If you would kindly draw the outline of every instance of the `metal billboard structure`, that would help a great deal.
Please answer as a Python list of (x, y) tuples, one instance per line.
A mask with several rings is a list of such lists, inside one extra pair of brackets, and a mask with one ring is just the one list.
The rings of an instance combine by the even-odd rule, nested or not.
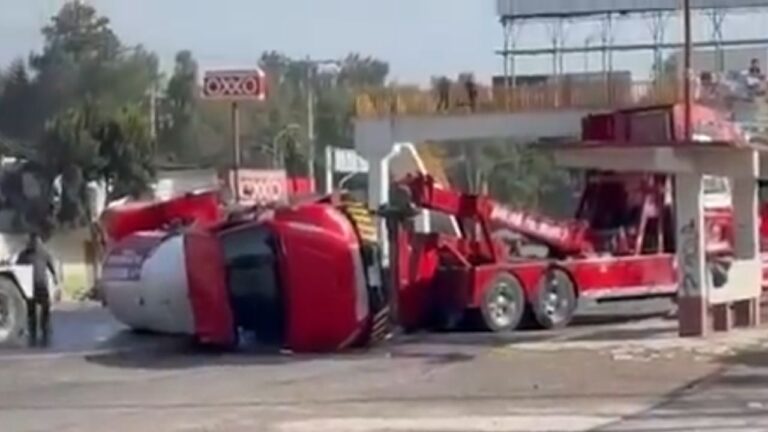
[[(503, 30), (503, 47), (496, 52), (502, 57), (505, 81), (511, 86), (516, 86), (516, 59), (527, 56), (550, 56), (552, 60), (552, 70), (554, 77), (564, 73), (564, 56), (568, 54), (578, 54), (600, 53), (602, 57), (602, 70), (607, 73), (614, 71), (613, 53), (623, 51), (644, 51), (653, 53), (654, 71), (659, 73), (663, 66), (665, 50), (683, 50), (684, 42), (678, 39), (670, 41), (667, 34), (670, 20), (680, 12), (681, 0), (497, 0), (497, 14)], [(698, 14), (708, 18), (711, 30), (709, 37), (691, 42), (695, 49), (713, 49), (719, 67), (722, 71), (725, 48), (768, 46), (768, 38), (728, 39), (723, 30), (729, 13), (752, 10), (756, 13), (764, 13), (768, 8), (768, 0), (690, 0), (691, 8)], [(522, 47), (518, 37), (525, 24), (533, 21), (547, 23), (550, 42), (548, 46)], [(627, 17), (645, 21), (651, 33), (644, 38), (639, 34), (633, 43), (626, 44), (616, 44), (616, 36)], [(575, 43), (568, 40), (566, 27), (573, 22), (596, 23), (599, 27), (595, 38)]]
[[(680, 10), (680, 0), (497, 0), (497, 15), (523, 19), (585, 16), (594, 15), (660, 12), (672, 12)], [(692, 10), (752, 8), (768, 7), (768, 0), (691, 0), (691, 6)]]

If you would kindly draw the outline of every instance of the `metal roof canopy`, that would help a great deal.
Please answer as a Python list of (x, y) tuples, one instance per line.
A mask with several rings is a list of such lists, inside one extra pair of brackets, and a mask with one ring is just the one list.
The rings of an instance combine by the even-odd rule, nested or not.
[[(734, 178), (768, 178), (768, 146), (756, 144), (733, 145), (733, 143), (720, 141), (698, 142), (687, 143), (673, 142), (615, 144), (607, 142), (553, 143), (544, 145), (540, 148), (549, 150), (553, 153), (557, 165), (568, 168), (591, 169), (625, 172), (652, 172), (674, 174), (695, 174), (710, 175)], [(757, 171), (748, 169), (755, 161), (755, 151), (759, 156), (759, 166)]]
[[(499, 17), (510, 19), (554, 18), (627, 13), (635, 13), (677, 11), (681, 8), (679, 0), (497, 0), (497, 13)], [(733, 9), (763, 7), (768, 7), (768, 0), (691, 0), (692, 9)]]

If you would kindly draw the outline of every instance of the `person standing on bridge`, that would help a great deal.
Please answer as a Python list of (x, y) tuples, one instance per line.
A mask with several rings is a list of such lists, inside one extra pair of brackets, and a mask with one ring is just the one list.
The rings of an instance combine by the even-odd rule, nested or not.
[(28, 326), (29, 346), (36, 346), (38, 342), (38, 332), (41, 336), (40, 345), (48, 346), (50, 334), (50, 311), (51, 303), (48, 273), (50, 271), (56, 285), (58, 279), (52, 257), (46, 249), (37, 233), (29, 234), (27, 245), (18, 258), (17, 263), (31, 265), (33, 269), (33, 298), (28, 301)]
[(437, 84), (438, 102), (437, 107), (437, 111), (447, 111), (450, 107), (450, 97), (451, 81), (445, 76), (443, 76), (438, 79)]
[(473, 75), (469, 74), (466, 78), (465, 83), (465, 87), (467, 95), (469, 105), (471, 112), (475, 112), (477, 107), (477, 99), (478, 91), (476, 83), (475, 83)]

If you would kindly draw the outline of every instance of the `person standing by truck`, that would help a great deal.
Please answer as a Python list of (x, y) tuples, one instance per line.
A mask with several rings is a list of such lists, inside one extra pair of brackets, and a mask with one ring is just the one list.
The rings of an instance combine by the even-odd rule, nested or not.
[[(29, 237), (26, 247), (19, 255), (17, 263), (31, 265), (33, 269), (33, 298), (28, 301), (28, 333), (30, 346), (37, 346), (39, 341), (42, 346), (48, 346), (50, 335), (50, 311), (51, 303), (48, 273), (50, 271), (56, 285), (58, 279), (52, 257), (46, 249), (37, 233), (31, 233)], [(38, 333), (42, 337), (38, 342)]]

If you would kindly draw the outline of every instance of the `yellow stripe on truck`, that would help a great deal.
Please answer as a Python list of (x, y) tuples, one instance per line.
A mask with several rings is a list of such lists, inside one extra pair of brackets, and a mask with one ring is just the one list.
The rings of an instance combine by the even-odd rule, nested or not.
[(360, 203), (352, 202), (344, 202), (343, 207), (344, 211), (352, 221), (362, 240), (366, 242), (377, 243), (378, 241), (378, 235), (375, 222), (368, 208)]

